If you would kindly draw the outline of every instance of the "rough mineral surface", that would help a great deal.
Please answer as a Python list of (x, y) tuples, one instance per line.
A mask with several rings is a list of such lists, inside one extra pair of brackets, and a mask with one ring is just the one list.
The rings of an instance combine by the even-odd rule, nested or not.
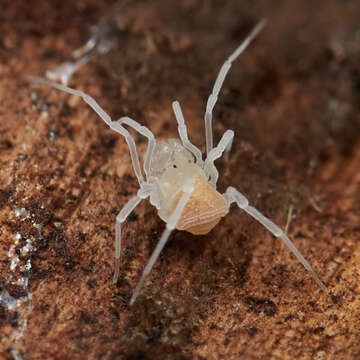
[[(0, 20), (0, 359), (360, 359), (360, 9), (358, 0), (280, 1), (228, 1), (190, 0), (128, 1), (121, 6), (110, 0), (44, 1), (2, 0)], [(231, 184), (247, 195), (257, 208), (284, 228), (288, 222), (288, 234), (328, 287), (330, 295), (323, 293), (284, 245), (243, 212), (232, 206), (230, 213), (207, 235), (195, 236), (185, 232), (174, 232), (133, 308), (128, 305), (130, 295), (165, 226), (147, 200), (141, 204), (123, 227), (124, 245), (119, 283), (112, 285), (115, 215), (136, 192), (138, 187), (124, 138), (110, 130), (79, 98), (28, 83), (23, 75), (42, 75), (70, 58), (72, 51), (82, 46), (91, 34), (91, 26), (100, 22), (110, 26), (113, 47), (106, 53), (97, 52), (89, 63), (79, 68), (68, 84), (93, 96), (114, 119), (127, 114), (150, 128), (160, 140), (178, 136), (170, 102), (180, 100), (191, 140), (205, 150), (203, 118), (206, 101), (222, 63), (261, 18), (267, 18), (269, 24), (231, 69), (214, 112), (214, 138), (216, 144), (226, 129), (234, 129), (236, 136), (230, 157), (217, 161), (220, 174), (219, 189), (223, 191)], [(146, 139), (134, 134), (141, 157), (146, 152)]]

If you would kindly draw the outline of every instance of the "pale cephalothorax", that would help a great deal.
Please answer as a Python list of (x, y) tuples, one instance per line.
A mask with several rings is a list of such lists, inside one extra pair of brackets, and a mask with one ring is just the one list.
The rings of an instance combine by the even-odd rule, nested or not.
[[(253, 30), (238, 48), (230, 55), (221, 68), (207, 102), (205, 115), (206, 156), (203, 160), (203, 154), (196, 146), (189, 141), (186, 127), (180, 105), (177, 101), (173, 102), (173, 109), (178, 125), (179, 139), (171, 139), (166, 142), (156, 141), (151, 131), (128, 117), (123, 117), (113, 122), (110, 117), (98, 104), (94, 99), (84, 93), (62, 85), (38, 78), (30, 77), (33, 82), (47, 85), (74, 95), (82, 97), (87, 104), (105, 121), (110, 128), (124, 136), (128, 145), (135, 174), (139, 183), (139, 189), (136, 195), (129, 200), (117, 215), (115, 227), (115, 269), (113, 281), (117, 282), (119, 273), (121, 246), (121, 225), (140, 202), (144, 199), (149, 198), (152, 205), (156, 206), (160, 218), (166, 222), (166, 228), (147, 264), (132, 296), (130, 304), (134, 303), (147, 276), (150, 272), (160, 253), (174, 229), (184, 230), (194, 234), (207, 234), (229, 211), (230, 206), (233, 202), (258, 221), (275, 236), (280, 238), (309, 272), (320, 287), (327, 293), (326, 288), (312, 268), (288, 237), (279, 227), (253, 207), (249, 205), (247, 198), (234, 188), (230, 187), (222, 194), (218, 192), (216, 186), (219, 174), (215, 165), (214, 161), (230, 150), (232, 145), (234, 134), (233, 130), (228, 130), (224, 133), (217, 146), (213, 147), (212, 120), (212, 112), (217, 100), (223, 83), (232, 63), (244, 50), (265, 25), (263, 20)], [(148, 139), (148, 144), (142, 170), (134, 139), (124, 126), (133, 128)]]

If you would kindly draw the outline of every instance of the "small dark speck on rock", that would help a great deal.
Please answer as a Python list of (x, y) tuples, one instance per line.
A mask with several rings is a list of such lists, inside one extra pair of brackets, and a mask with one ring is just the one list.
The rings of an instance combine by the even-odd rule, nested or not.
[(249, 328), (248, 330), (248, 334), (251, 338), (252, 337), (260, 330), (258, 328), (253, 326), (254, 327)]
[(320, 334), (324, 331), (324, 327), (320, 326), (318, 327), (317, 327), (313, 329), (312, 330), (313, 333), (316, 334)]
[(331, 298), (334, 304), (338, 304), (341, 300), (341, 295), (331, 295)]
[(70, 259), (68, 260), (64, 263), (64, 266), (65, 270), (72, 270), (74, 266), (74, 262)]
[(133, 213), (130, 214), (128, 218), (129, 221), (132, 222), (139, 220), (137, 219), (139, 218), (137, 214), (133, 212)]
[(250, 297), (248, 297), (244, 299), (245, 304), (247, 304), (249, 309), (255, 313), (265, 312), (264, 313), (265, 315), (271, 317), (269, 316), (274, 316), (277, 312), (277, 308), (276, 304), (272, 301), (267, 299), (261, 299)]
[(294, 238), (303, 238), (306, 236), (300, 231), (298, 231), (294, 236)]
[(95, 288), (96, 284), (96, 283), (93, 279), (89, 279), (87, 282), (88, 287), (91, 288)]
[(293, 288), (298, 288), (296, 289), (303, 287), (304, 285), (304, 280), (302, 279), (303, 280), (295, 281), (291, 284), (295, 287)]
[(18, 321), (19, 315), (17, 311), (15, 311), (15, 312), (9, 315), (8, 318), (8, 319), (10, 323), (13, 327), (17, 327), (18, 325)]
[(44, 57), (42, 58), (49, 60), (57, 58), (58, 56), (57, 52), (56, 52), (52, 50), (47, 50), (49, 51), (45, 51), (42, 56)]
[(37, 243), (37, 248), (41, 250), (46, 249), (48, 247), (49, 239), (49, 238), (52, 239), (52, 237), (51, 237), (53, 233), (49, 234), (49, 236), (43, 237), (40, 238)]
[(92, 324), (94, 323), (96, 319), (84, 311), (81, 311), (80, 314), (80, 319), (83, 323), (88, 324)]
[(8, 140), (6, 140), (0, 143), (0, 150), (7, 149), (9, 149), (13, 147), (13, 144)]
[(120, 297), (120, 298), (121, 307), (124, 309), (128, 308), (128, 305), (130, 301), (131, 297), (131, 295), (126, 295), (128, 296), (124, 296)]
[(109, 137), (104, 137), (103, 140), (103, 145), (108, 149), (112, 149), (115, 145), (117, 141), (117, 138), (113, 136)]

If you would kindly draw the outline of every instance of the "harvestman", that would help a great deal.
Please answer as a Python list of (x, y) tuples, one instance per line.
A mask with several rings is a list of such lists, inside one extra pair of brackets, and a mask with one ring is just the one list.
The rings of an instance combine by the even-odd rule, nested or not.
[[(226, 130), (217, 146), (213, 147), (212, 120), (212, 113), (225, 78), (232, 64), (247, 47), (265, 25), (265, 21), (261, 21), (225, 62), (221, 68), (207, 102), (205, 114), (206, 144), (206, 157), (204, 161), (201, 151), (189, 141), (183, 115), (178, 100), (172, 103), (173, 110), (178, 124), (179, 139), (170, 139), (166, 142), (156, 141), (152, 132), (146, 127), (128, 117), (122, 117), (114, 122), (92, 97), (80, 91), (36, 77), (29, 77), (31, 81), (50, 86), (59, 90), (81, 97), (105, 122), (110, 128), (124, 136), (130, 151), (132, 165), (140, 187), (136, 195), (129, 200), (116, 217), (115, 234), (115, 268), (113, 280), (116, 284), (119, 274), (121, 243), (121, 225), (142, 199), (150, 198), (150, 203), (156, 207), (160, 218), (166, 222), (166, 228), (161, 237), (146, 266), (131, 298), (130, 305), (134, 303), (140, 291), (145, 280), (174, 229), (184, 230), (194, 234), (207, 234), (229, 211), (230, 204), (234, 203), (258, 221), (276, 237), (280, 238), (309, 272), (318, 285), (327, 293), (326, 288), (312, 268), (285, 233), (275, 224), (250, 205), (248, 199), (233, 187), (228, 187), (224, 194), (220, 194), (216, 189), (218, 174), (214, 161), (222, 156), (225, 151), (230, 151), (235, 133), (231, 130)], [(123, 125), (129, 126), (147, 138), (148, 142), (143, 168), (145, 179), (143, 175), (134, 139)]]

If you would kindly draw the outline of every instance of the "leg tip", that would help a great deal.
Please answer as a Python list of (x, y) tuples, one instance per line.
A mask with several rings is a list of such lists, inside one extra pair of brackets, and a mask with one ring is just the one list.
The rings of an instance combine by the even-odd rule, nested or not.
[(116, 284), (118, 280), (119, 274), (120, 264), (120, 260), (119, 258), (115, 258), (114, 267), (113, 283)]

